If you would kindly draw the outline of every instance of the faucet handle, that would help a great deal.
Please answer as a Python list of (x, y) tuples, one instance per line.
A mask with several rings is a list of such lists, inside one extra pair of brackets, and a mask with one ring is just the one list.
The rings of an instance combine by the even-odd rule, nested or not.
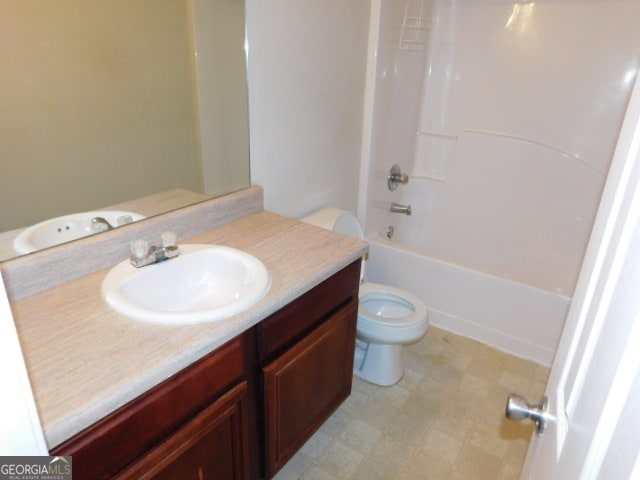
[(168, 231), (161, 234), (163, 248), (164, 250), (164, 254), (166, 258), (171, 258), (176, 257), (180, 253), (178, 247), (176, 243), (176, 235), (174, 232)]
[(167, 231), (167, 232), (162, 233), (161, 238), (162, 242), (162, 246), (166, 248), (169, 247), (176, 247), (177, 237), (175, 233), (171, 231)]
[(145, 258), (149, 255), (149, 245), (147, 241), (143, 239), (137, 239), (139, 240), (132, 241), (130, 245), (132, 257), (136, 260), (141, 260)]

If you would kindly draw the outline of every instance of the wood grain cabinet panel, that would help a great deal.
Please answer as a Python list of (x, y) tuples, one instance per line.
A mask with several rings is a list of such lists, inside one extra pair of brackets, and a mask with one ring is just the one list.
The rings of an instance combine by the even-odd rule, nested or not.
[(274, 475), (348, 396), (351, 390), (358, 301), (355, 299), (280, 357), (264, 368), (264, 383), (267, 463), (267, 477)]
[(120, 475), (114, 478), (122, 480), (243, 480), (246, 478), (246, 468), (248, 457), (243, 418), (247, 386), (247, 382), (242, 382), (199, 414), (178, 431)]
[(311, 290), (301, 296), (257, 325), (258, 355), (263, 360), (269, 360), (280, 354), (289, 347), (291, 343), (302, 338), (348, 302), (358, 297), (358, 291), (360, 279), (360, 261), (358, 260), (338, 272)]
[(237, 337), (197, 362), (146, 393), (52, 450), (51, 455), (71, 455), (73, 459), (73, 477), (77, 480), (92, 480), (112, 478), (115, 474), (135, 461), (140, 455), (154, 447), (232, 386), (238, 383), (245, 374), (243, 337)]

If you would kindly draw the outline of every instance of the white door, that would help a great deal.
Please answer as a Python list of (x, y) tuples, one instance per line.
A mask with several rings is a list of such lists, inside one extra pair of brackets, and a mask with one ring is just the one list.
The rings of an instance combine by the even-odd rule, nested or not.
[[(640, 83), (636, 82), (629, 105), (575, 293), (547, 386), (546, 395), (549, 399), (548, 422), (544, 433), (533, 437), (522, 473), (522, 479), (548, 480), (601, 479), (621, 480), (640, 477), (640, 183)], [(527, 399), (536, 404), (539, 399)]]

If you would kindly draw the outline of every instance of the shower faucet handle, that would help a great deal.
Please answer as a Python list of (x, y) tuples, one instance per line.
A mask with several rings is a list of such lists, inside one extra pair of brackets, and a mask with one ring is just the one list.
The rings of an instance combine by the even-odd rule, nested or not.
[(401, 168), (395, 163), (391, 168), (388, 176), (388, 180), (387, 184), (390, 191), (395, 190), (399, 184), (407, 184), (409, 180), (408, 175), (401, 172)]
[(394, 202), (391, 204), (390, 211), (393, 213), (400, 213), (405, 214), (409, 216), (412, 215), (412, 210), (411, 205), (404, 205)]

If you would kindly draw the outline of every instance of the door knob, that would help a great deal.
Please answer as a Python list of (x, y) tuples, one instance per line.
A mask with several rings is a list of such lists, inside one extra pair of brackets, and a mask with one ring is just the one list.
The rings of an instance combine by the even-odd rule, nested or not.
[(511, 393), (508, 397), (506, 407), (506, 417), (511, 420), (519, 421), (527, 419), (530, 419), (534, 421), (536, 425), (537, 433), (540, 434), (544, 433), (547, 421), (548, 399), (546, 396), (542, 396), (540, 403), (537, 405), (530, 405), (525, 398), (517, 394)]

